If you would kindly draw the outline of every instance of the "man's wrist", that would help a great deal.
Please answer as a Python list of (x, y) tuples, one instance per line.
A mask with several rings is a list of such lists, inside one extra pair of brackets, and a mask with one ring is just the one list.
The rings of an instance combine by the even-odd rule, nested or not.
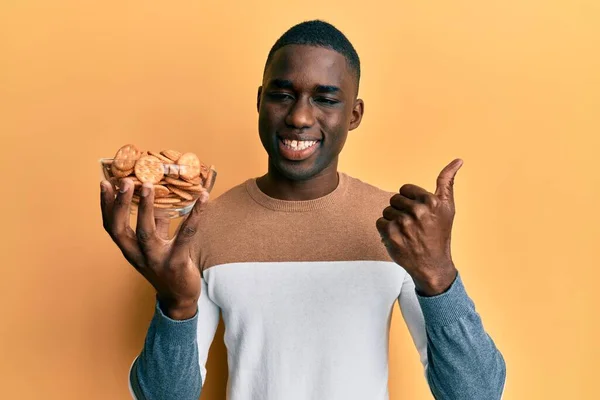
[(451, 267), (444, 272), (431, 276), (418, 279), (413, 278), (417, 292), (424, 297), (433, 297), (445, 293), (452, 285), (458, 275), (458, 271), (455, 267)]
[(192, 318), (196, 315), (197, 311), (197, 306), (187, 308), (175, 308), (163, 309), (163, 313), (168, 317), (173, 320), (187, 320)]
[(430, 327), (438, 326), (446, 326), (452, 324), (468, 315), (472, 315), (475, 311), (473, 303), (467, 294), (461, 279), (460, 273), (455, 280), (445, 293), (434, 296), (423, 296), (417, 292), (417, 298), (420, 304), (424, 317), (426, 325)]
[(164, 315), (169, 318), (173, 320), (178, 320), (178, 321), (191, 319), (196, 315), (198, 308), (197, 301), (190, 301), (180, 302), (168, 301), (158, 298), (159, 307)]
[(183, 309), (175, 309), (170, 315), (166, 313), (167, 310), (163, 311), (163, 306), (158, 300), (155, 305), (155, 313), (152, 320), (150, 328), (154, 333), (151, 336), (158, 334), (168, 337), (169, 343), (176, 345), (187, 345), (193, 343), (197, 337), (197, 330), (198, 310), (194, 315), (190, 316), (191, 311)]

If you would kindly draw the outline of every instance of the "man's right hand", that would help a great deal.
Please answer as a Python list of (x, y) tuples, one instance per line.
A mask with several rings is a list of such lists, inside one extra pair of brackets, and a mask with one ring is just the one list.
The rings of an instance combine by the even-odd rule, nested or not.
[(121, 180), (120, 189), (115, 197), (113, 186), (106, 180), (101, 182), (101, 208), (104, 227), (130, 264), (134, 266), (155, 288), (162, 311), (172, 319), (182, 320), (191, 318), (196, 314), (201, 288), (201, 278), (194, 243), (203, 209), (208, 201), (209, 194), (206, 190), (202, 191), (191, 212), (183, 222), (173, 238), (168, 238), (169, 219), (154, 219), (154, 189), (152, 184), (144, 184), (142, 187), (135, 232), (130, 226), (130, 209), (134, 186), (133, 182), (128, 178)]

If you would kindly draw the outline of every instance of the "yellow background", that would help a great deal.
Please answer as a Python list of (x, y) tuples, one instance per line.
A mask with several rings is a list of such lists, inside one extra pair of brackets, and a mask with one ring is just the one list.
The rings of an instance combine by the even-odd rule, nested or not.
[[(213, 196), (266, 169), (266, 157), (258, 139), (255, 98), (269, 46), (290, 26), (305, 19), (322, 18), (334, 23), (348, 35), (360, 54), (364, 72), (360, 94), (367, 106), (362, 126), (350, 134), (339, 168), (385, 189), (396, 190), (404, 183), (415, 183), (433, 191), (437, 172), (456, 156), (466, 161), (456, 180), (457, 214), (453, 238), (453, 255), (487, 328), (506, 358), (509, 375), (504, 399), (598, 399), (599, 321), (600, 177), (594, 157), (600, 149), (598, 114), (600, 103), (600, 3), (594, 0), (415, 1), (245, 2), (188, 1), (3, 1), (0, 6), (0, 114), (2, 186), (2, 254), (0, 340), (0, 399), (127, 399), (127, 368), (141, 348), (153, 307), (153, 290), (126, 262), (100, 226), (98, 158), (111, 155), (128, 141), (156, 151), (166, 147), (197, 152), (204, 161), (216, 164), (219, 174)], [(390, 384), (391, 400), (430, 398), (416, 352), (396, 309), (392, 326)], [(203, 400), (222, 399), (227, 375), (221, 326), (213, 346)]]

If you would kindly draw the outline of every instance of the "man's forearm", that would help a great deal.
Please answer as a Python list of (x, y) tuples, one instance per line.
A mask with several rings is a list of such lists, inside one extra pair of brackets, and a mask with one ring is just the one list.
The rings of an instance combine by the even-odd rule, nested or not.
[(417, 296), (424, 315), (427, 334), (427, 377), (432, 392), (437, 400), (476, 400), (481, 399), (492, 400), (501, 399), (506, 377), (506, 366), (503, 358), (490, 336), (486, 333), (473, 303), (466, 293), (459, 275), (446, 293), (432, 297)]
[(167, 400), (196, 400), (200, 397), (202, 383), (198, 357), (197, 328), (197, 314), (186, 320), (173, 320), (164, 314), (157, 303), (154, 316), (147, 333), (143, 350), (133, 365), (130, 372), (130, 385), (136, 400), (152, 400), (156, 399)]

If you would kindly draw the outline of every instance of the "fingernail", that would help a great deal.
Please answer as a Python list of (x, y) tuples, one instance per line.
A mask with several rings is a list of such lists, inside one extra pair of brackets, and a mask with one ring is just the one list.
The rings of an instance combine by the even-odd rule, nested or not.
[(150, 189), (150, 184), (146, 183), (144, 183), (142, 187), (141, 193), (141, 197), (147, 197), (150, 193), (151, 187)]
[(122, 193), (128, 192), (129, 186), (127, 181), (123, 181), (119, 190)]

